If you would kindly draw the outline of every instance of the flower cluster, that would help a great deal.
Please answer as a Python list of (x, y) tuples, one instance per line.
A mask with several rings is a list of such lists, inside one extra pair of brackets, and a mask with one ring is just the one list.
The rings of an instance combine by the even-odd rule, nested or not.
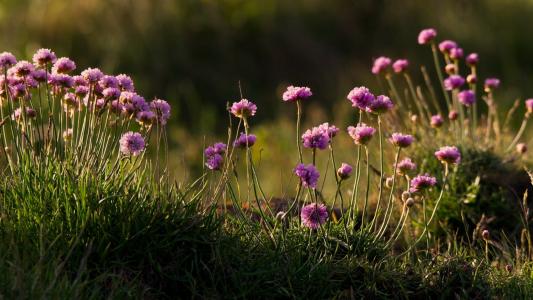
[(307, 87), (301, 87), (289, 86), (285, 92), (283, 94), (283, 101), (290, 102), (296, 101), (299, 100), (304, 100), (308, 98), (313, 95), (312, 94), (311, 89)]
[[(120, 144), (120, 149), (121, 153), (127, 156), (136, 156), (140, 154), (145, 148), (145, 143), (144, 139), (140, 133), (136, 132), (131, 132), (131, 131), (122, 135), (122, 136), (119, 142)], [(67, 137), (73, 135), (68, 130), (66, 133)]]
[(255, 144), (256, 140), (256, 136), (252, 134), (246, 135), (245, 133), (241, 133), (239, 137), (234, 141), (234, 146), (238, 148), (246, 148), (251, 147)]
[(211, 170), (219, 170), (221, 169), (223, 164), (223, 160), (224, 160), (222, 155), (226, 152), (227, 145), (223, 143), (218, 142), (208, 147), (204, 150), (205, 159), (206, 159), (205, 163), (206, 167), (210, 169)]
[(311, 229), (315, 230), (325, 223), (328, 217), (327, 207), (323, 204), (313, 203), (303, 207), (300, 214), (301, 219), (303, 225)]
[(330, 127), (329, 123), (324, 123), (320, 125), (307, 130), (302, 136), (302, 140), (303, 146), (307, 148), (318, 149), (324, 150), (329, 144), (331, 139), (337, 134), (339, 130), (336, 126), (332, 125)]
[(304, 187), (315, 188), (318, 181), (318, 179), (320, 175), (318, 171), (314, 165), (308, 164), (310, 165), (298, 164), (294, 170), (294, 174), (298, 177), (300, 178), (300, 182)]
[(352, 138), (353, 139), (355, 144), (362, 145), (367, 145), (370, 140), (376, 131), (373, 127), (368, 126), (364, 123), (360, 123), (357, 127), (351, 126), (350, 125), (347, 129), (349, 134)]

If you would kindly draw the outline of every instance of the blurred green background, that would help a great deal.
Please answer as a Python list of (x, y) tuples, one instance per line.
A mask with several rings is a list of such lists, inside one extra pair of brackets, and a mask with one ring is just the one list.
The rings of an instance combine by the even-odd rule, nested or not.
[[(67, 56), (76, 61), (79, 71), (96, 65), (109, 74), (128, 73), (134, 78), (137, 90), (148, 99), (156, 96), (168, 100), (173, 106), (170, 128), (171, 166), (180, 178), (187, 177), (189, 166), (201, 158), (200, 146), (211, 141), (215, 135), (224, 135), (227, 122), (226, 102), (240, 99), (238, 81), (242, 84), (244, 96), (258, 103), (259, 112), (253, 124), (279, 124), (260, 127), (258, 131), (279, 130), (291, 122), (295, 110), (280, 102), (281, 93), (288, 84), (310, 85), (315, 95), (307, 105), (306, 122), (308, 126), (329, 120), (344, 128), (350, 121), (351, 113), (345, 96), (352, 87), (363, 84), (377, 89), (377, 82), (369, 72), (373, 58), (382, 55), (398, 58), (406, 57), (414, 63), (431, 64), (430, 50), (416, 44), (417, 33), (426, 26), (438, 29), (440, 39), (449, 38), (458, 41), (467, 53), (475, 50), (481, 56), (480, 77), (495, 76), (502, 79), (502, 87), (497, 97), (503, 108), (519, 97), (523, 99), (533, 95), (533, 40), (529, 34), (533, 24), (533, 0), (498, 1), (450, 0), (445, 1), (349, 0), (324, 1), (316, 0), (34, 0), (0, 0), (1, 49), (29, 59), (36, 49), (43, 47), (52, 48), (58, 56)], [(276, 138), (269, 140), (275, 145)]]

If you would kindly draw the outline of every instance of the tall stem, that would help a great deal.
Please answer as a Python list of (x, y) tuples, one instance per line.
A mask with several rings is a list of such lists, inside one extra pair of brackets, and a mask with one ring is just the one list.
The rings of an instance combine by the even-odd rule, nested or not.
[(438, 51), (437, 46), (434, 41), (433, 41), (431, 45), (432, 49), (434, 63), (440, 83), (446, 102), (449, 110), (451, 110), (451, 104), (448, 93), (447, 92), (444, 85), (444, 78), (443, 78), (441, 65), (438, 56)]
[(300, 132), (301, 112), (301, 105), (300, 100), (298, 100), (296, 101), (297, 107), (297, 115), (296, 134), (296, 141), (299, 157), (300, 163), (303, 163), (302, 150), (301, 151), (300, 138)]

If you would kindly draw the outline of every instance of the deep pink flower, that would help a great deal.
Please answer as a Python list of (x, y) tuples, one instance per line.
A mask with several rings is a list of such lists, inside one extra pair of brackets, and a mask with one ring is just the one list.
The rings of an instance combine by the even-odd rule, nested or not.
[(301, 211), (301, 220), (303, 225), (311, 229), (315, 230), (325, 223), (328, 217), (327, 207), (323, 204), (313, 203), (303, 207)]
[(465, 82), (464, 78), (462, 76), (458, 75), (450, 75), (449, 77), (444, 80), (444, 85), (446, 89), (447, 90), (451, 90), (460, 88)]
[(437, 128), (441, 127), (444, 121), (441, 115), (437, 114), (432, 116), (431, 119), (430, 123), (431, 127), (436, 128)]
[(300, 178), (300, 180), (301, 184), (305, 187), (316, 188), (316, 185), (318, 181), (319, 176), (320, 176), (318, 171), (314, 165), (310, 164), (306, 166), (306, 165), (302, 164), (298, 164), (294, 170), (294, 174)]
[(362, 145), (367, 145), (370, 140), (374, 134), (376, 130), (373, 128), (363, 123), (359, 123), (357, 127), (349, 126), (347, 130), (349, 134), (352, 138), (354, 140), (355, 144)]
[(472, 66), (473, 66), (477, 65), (479, 61), (479, 57), (477, 53), (471, 53), (466, 57), (466, 61), (467, 65)]
[(411, 145), (414, 140), (414, 139), (412, 135), (403, 134), (399, 133), (394, 133), (391, 135), (390, 142), (396, 146), (401, 148), (405, 148)]
[(346, 163), (342, 163), (338, 170), (337, 169), (337, 174), (341, 180), (343, 180), (349, 178), (351, 174), (353, 167)]
[(238, 102), (234, 102), (230, 108), (230, 112), (235, 116), (239, 118), (245, 118), (250, 117), (255, 115), (257, 110), (257, 106), (252, 102), (246, 99), (242, 99)]
[(457, 48), (457, 43), (453, 41), (449, 40), (445, 40), (440, 43), (439, 44), (439, 50), (444, 53), (449, 53), (452, 49)]
[(466, 106), (470, 106), (475, 103), (476, 100), (474, 92), (471, 90), (466, 90), (459, 92), (458, 95), (457, 94), (459, 102), (460, 102)]
[(347, 97), (352, 103), (352, 107), (356, 107), (360, 109), (361, 110), (366, 110), (370, 104), (374, 101), (375, 97), (374, 96), (369, 90), (369, 89), (363, 86), (359, 87), (357, 87), (351, 90), (348, 95)]
[(378, 57), (374, 62), (372, 69), (372, 73), (377, 75), (378, 74), (379, 74), (386, 70), (391, 64), (391, 59), (387, 57), (381, 56), (382, 57)]
[(437, 181), (435, 177), (432, 177), (427, 173), (423, 175), (419, 175), (412, 179), (410, 185), (410, 192), (413, 193), (418, 193), (424, 190), (432, 187), (436, 185)]
[(401, 73), (405, 71), (409, 65), (409, 63), (407, 59), (399, 59), (395, 61), (392, 66), (395, 73)]
[(387, 112), (392, 109), (394, 105), (393, 104), (389, 97), (384, 95), (380, 95), (375, 98), (370, 104), (367, 108), (367, 112), (378, 114), (386, 113)]
[(439, 149), (439, 150), (435, 152), (435, 156), (441, 161), (447, 163), (454, 164), (458, 164), (461, 160), (461, 155), (457, 147), (453, 146), (444, 146)]
[(432, 28), (428, 28), (421, 31), (418, 36), (418, 43), (422, 45), (431, 42), (437, 35), (437, 34), (436, 30)]
[(489, 92), (493, 90), (494, 89), (498, 88), (500, 84), (500, 80), (496, 78), (487, 78), (485, 81), (484, 86), (485, 92)]
[(455, 59), (453, 60), (458, 60), (462, 58), (463, 58), (464, 54), (463, 49), (458, 47), (454, 48), (453, 47), (450, 51), (450, 58)]
[(256, 136), (252, 134), (250, 134), (246, 135), (245, 133), (241, 133), (239, 137), (234, 141), (234, 147), (239, 148), (244, 148), (251, 147), (255, 144), (256, 140)]
[(313, 95), (312, 94), (311, 89), (308, 87), (297, 87), (291, 85), (291, 86), (287, 87), (287, 89), (283, 94), (283, 101), (290, 102), (300, 100), (304, 100), (308, 98)]
[(416, 169), (416, 165), (410, 158), (406, 158), (404, 159), (398, 163), (397, 167), (397, 171), (398, 175), (403, 176)]

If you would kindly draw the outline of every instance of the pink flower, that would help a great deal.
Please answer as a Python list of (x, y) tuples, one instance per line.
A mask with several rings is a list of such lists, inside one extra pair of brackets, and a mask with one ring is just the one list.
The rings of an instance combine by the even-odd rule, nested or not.
[(257, 106), (252, 102), (246, 99), (242, 99), (238, 102), (234, 102), (230, 109), (230, 112), (235, 116), (239, 118), (246, 118), (252, 116), (254, 116), (257, 110)]
[(428, 28), (421, 31), (418, 36), (418, 43), (422, 45), (425, 44), (427, 44), (433, 40), (437, 35), (437, 34), (436, 30), (432, 28)]
[(313, 95), (312, 94), (311, 89), (308, 87), (297, 87), (291, 85), (291, 86), (287, 87), (287, 89), (283, 94), (283, 101), (290, 102), (296, 101), (299, 100), (304, 100), (308, 98)]
[(457, 147), (453, 146), (444, 146), (439, 149), (439, 150), (435, 152), (435, 156), (442, 162), (452, 164), (458, 164), (461, 160), (461, 155)]
[(355, 144), (362, 145), (367, 145), (370, 140), (374, 134), (376, 130), (373, 128), (363, 123), (359, 123), (357, 127), (349, 126), (347, 130), (348, 130), (349, 135), (353, 138)]
[(405, 71), (409, 65), (409, 64), (408, 60), (404, 59), (399, 59), (395, 61), (392, 66), (395, 73), (401, 73)]
[(312, 203), (303, 207), (301, 211), (301, 216), (302, 224), (307, 227), (315, 230), (325, 223), (328, 217), (327, 207), (323, 204)]
[(382, 73), (384, 71), (389, 67), (391, 63), (391, 59), (387, 57), (381, 56), (382, 57), (378, 57), (374, 62), (372, 69), (372, 73), (377, 75), (378, 74)]

